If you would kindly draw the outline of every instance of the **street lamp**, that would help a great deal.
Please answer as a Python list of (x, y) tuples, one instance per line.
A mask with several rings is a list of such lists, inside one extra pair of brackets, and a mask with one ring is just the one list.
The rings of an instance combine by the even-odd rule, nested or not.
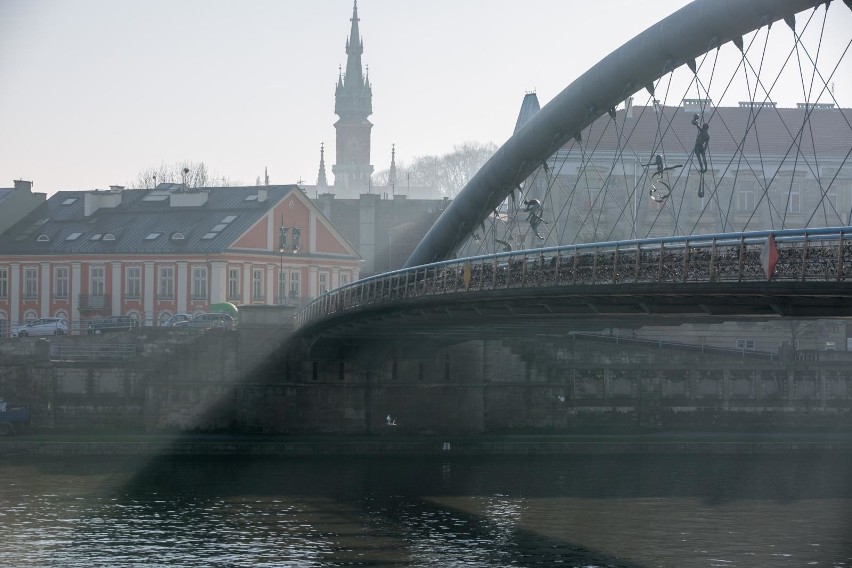
[[(282, 213), (282, 223), (279, 230), (279, 252), (280, 258), (279, 281), (279, 302), (283, 303), (287, 295), (286, 290), (286, 283), (284, 279), (284, 256), (290, 249), (295, 256), (300, 250), (300, 245), (301, 229), (297, 227), (291, 228), (285, 226)], [(288, 246), (288, 237), (292, 229), (292, 237), (291, 246)]]
[(279, 281), (279, 302), (283, 305), (286, 293), (286, 284), (284, 280), (283, 261), (284, 256), (287, 246), (287, 240), (289, 229), (283, 225), (283, 215), (282, 217), (282, 224), (279, 231), (279, 252), (280, 258)]

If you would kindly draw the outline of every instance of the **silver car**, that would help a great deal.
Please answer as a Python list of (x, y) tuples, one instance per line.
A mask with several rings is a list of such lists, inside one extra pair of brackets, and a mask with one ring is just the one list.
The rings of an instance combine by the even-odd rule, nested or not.
[(64, 335), (68, 333), (68, 328), (67, 323), (63, 318), (50, 317), (33, 320), (26, 324), (12, 326), (11, 331), (11, 337), (44, 336)]
[(173, 327), (183, 325), (183, 322), (187, 322), (193, 318), (190, 314), (182, 313), (177, 313), (161, 324), (163, 328), (164, 327)]
[(227, 331), (233, 330), (235, 326), (235, 322), (232, 316), (222, 313), (203, 313), (195, 316), (185, 324), (192, 328), (203, 329), (221, 329)]

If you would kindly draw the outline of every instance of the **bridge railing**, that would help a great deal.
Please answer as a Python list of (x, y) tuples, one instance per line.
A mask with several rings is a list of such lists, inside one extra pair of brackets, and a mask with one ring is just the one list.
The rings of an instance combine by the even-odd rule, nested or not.
[(398, 302), (435, 295), (454, 295), (527, 288), (578, 287), (631, 284), (732, 282), (767, 281), (762, 256), (769, 245), (770, 237), (774, 238), (778, 261), (769, 279), (773, 281), (846, 281), (852, 261), (852, 227), (826, 228), (715, 234), (684, 237), (669, 237), (572, 245), (501, 253), (446, 261), (377, 275), (332, 290), (305, 306), (296, 316), (296, 328), (338, 314), (382, 303)]

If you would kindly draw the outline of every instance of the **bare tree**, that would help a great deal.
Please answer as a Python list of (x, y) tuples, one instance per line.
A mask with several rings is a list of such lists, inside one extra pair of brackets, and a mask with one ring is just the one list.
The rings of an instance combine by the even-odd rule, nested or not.
[[(480, 168), (497, 150), (497, 146), (491, 143), (465, 142), (459, 145), (454, 146), (452, 151), (441, 156), (431, 155), (416, 157), (409, 167), (398, 162), (396, 182), (398, 186), (404, 184), (420, 187), (435, 187), (443, 196), (454, 197)], [(373, 184), (378, 186), (389, 185), (389, 170), (383, 170), (373, 175)]]
[(151, 167), (141, 170), (137, 175), (135, 182), (128, 183), (129, 188), (152, 189), (161, 183), (181, 183), (191, 188), (216, 186), (221, 187), (235, 185), (232, 181), (209, 170), (203, 162), (194, 162), (186, 160), (170, 164), (162, 163), (158, 166)]

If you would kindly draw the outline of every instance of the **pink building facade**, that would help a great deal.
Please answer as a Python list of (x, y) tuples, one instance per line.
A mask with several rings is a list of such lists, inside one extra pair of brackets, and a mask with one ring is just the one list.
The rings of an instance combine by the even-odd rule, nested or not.
[(82, 192), (58, 192), (0, 237), (0, 329), (7, 337), (9, 325), (43, 317), (66, 318), (73, 333), (85, 330), (86, 322), (112, 315), (130, 315), (146, 325), (158, 325), (176, 313), (201, 314), (217, 303), (252, 304), (298, 304), (358, 278), (360, 259), (356, 251), (297, 186), (273, 186), (188, 189), (182, 186), (163, 184), (155, 190), (121, 190)]

